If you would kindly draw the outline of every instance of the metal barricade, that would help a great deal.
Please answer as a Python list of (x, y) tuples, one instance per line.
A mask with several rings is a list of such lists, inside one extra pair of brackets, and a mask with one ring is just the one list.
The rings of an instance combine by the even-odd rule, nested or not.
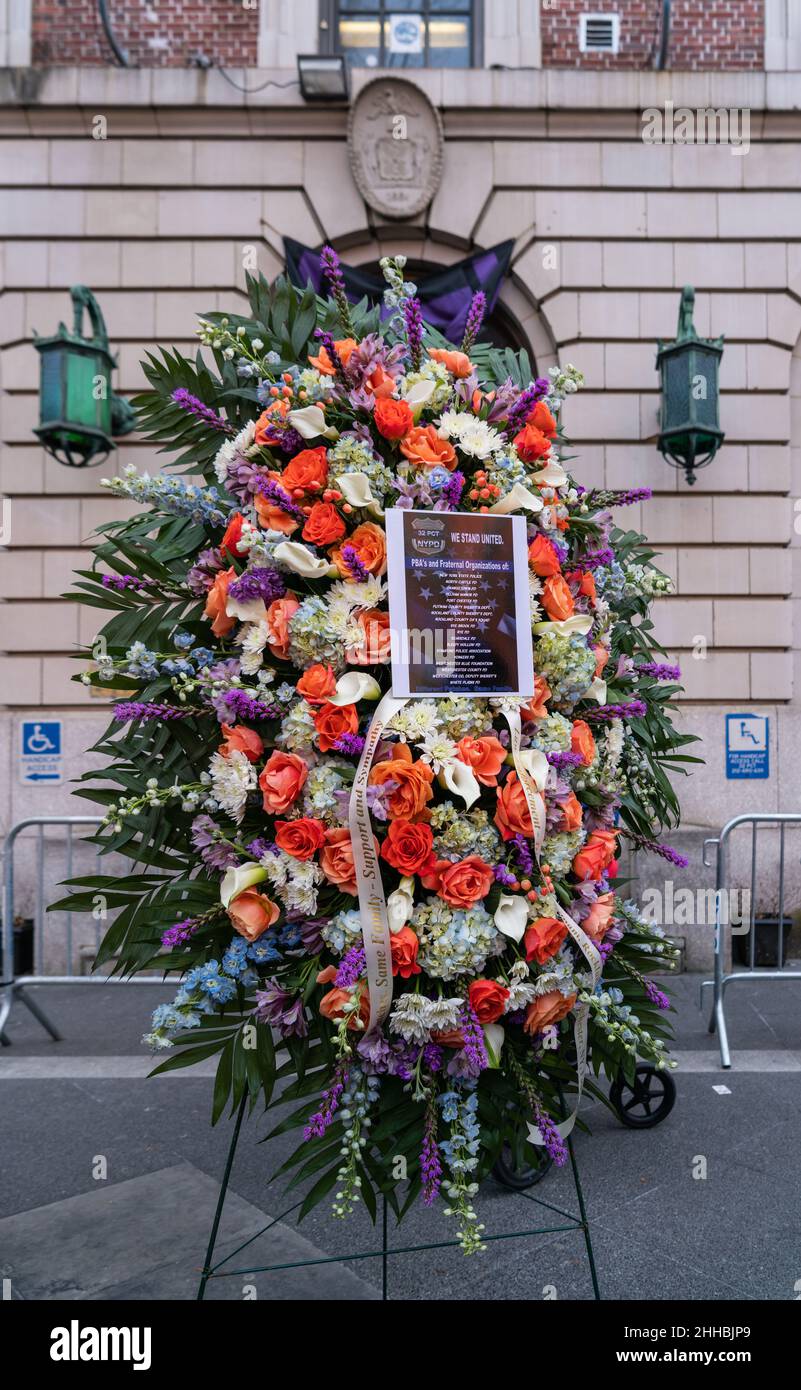
[[(64, 827), (63, 871), (56, 876), (57, 883), (76, 874), (75, 859), (82, 849), (90, 852), (91, 866), (80, 871), (82, 876), (108, 866), (108, 859), (103, 861), (98, 849), (85, 839), (74, 835), (75, 827), (97, 827), (103, 822), (100, 816), (44, 816), (22, 820), (10, 829), (2, 849), (3, 880), (2, 943), (2, 971), (0, 975), (0, 1042), (8, 1046), (9, 1040), (4, 1029), (14, 1003), (22, 1002), (54, 1040), (60, 1040), (60, 1034), (39, 1004), (27, 991), (28, 986), (88, 984), (96, 985), (157, 984), (175, 983), (156, 975), (137, 976), (129, 979), (114, 975), (83, 973), (80, 969), (80, 951), (87, 952), (85, 959), (89, 965), (100, 944), (105, 928), (99, 919), (91, 921), (92, 942), (83, 944), (77, 957), (72, 912), (63, 911), (64, 928), (58, 944), (64, 968), (47, 974), (48, 948), (52, 943), (56, 915), (46, 912), (52, 874), (48, 873), (47, 850), (54, 844), (46, 835), (47, 827)], [(34, 863), (32, 911), (34, 955), (32, 971), (19, 974), (15, 971), (14, 928), (18, 904), (18, 882), (15, 870), (15, 850), (23, 847), (32, 850)], [(24, 836), (25, 831), (34, 831), (34, 835)], [(84, 922), (91, 920), (80, 914)]]
[[(725, 993), (730, 984), (746, 981), (773, 979), (801, 979), (801, 971), (784, 969), (784, 945), (785, 923), (791, 923), (791, 915), (785, 912), (786, 831), (788, 826), (801, 826), (801, 814), (777, 813), (754, 813), (736, 817), (725, 823), (719, 837), (704, 840), (703, 861), (706, 868), (712, 867), (707, 858), (707, 846), (716, 845), (714, 979), (702, 982), (701, 991), (713, 987), (713, 1005), (709, 1023), (709, 1033), (718, 1032), (722, 1068), (731, 1068), (731, 1062), (725, 1013)], [(734, 830), (751, 825), (749, 923), (741, 935), (748, 935), (748, 963), (745, 969), (724, 973), (725, 940), (721, 909), (723, 902), (728, 902), (731, 889), (730, 874), (730, 838)], [(757, 968), (755, 962), (757, 939), (757, 838), (758, 828), (779, 828), (778, 873), (777, 950), (776, 955), (777, 969)]]

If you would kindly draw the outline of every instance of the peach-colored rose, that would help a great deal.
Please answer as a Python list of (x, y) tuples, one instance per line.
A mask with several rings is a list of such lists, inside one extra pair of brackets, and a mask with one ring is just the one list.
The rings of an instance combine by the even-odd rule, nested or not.
[(296, 801), (308, 777), (308, 767), (303, 758), (296, 754), (273, 750), (260, 775), (258, 785), (263, 794), (263, 810), (271, 814), (282, 814)]
[(580, 755), (585, 766), (590, 766), (595, 757), (596, 749), (594, 737), (588, 724), (582, 720), (575, 720), (572, 725), (571, 738), (571, 751)]
[(546, 702), (551, 696), (552, 692), (546, 681), (538, 674), (535, 678), (535, 690), (533, 696), (526, 705), (521, 707), (521, 718), (526, 721), (532, 721), (547, 717), (548, 711)]
[(259, 524), (263, 529), (274, 531), (290, 537), (297, 529), (300, 522), (272, 500), (258, 491), (254, 497), (254, 504)]
[(277, 921), (281, 911), (270, 898), (252, 888), (245, 890), (234, 898), (228, 907), (227, 914), (236, 932), (252, 942), (256, 940)]
[(468, 908), (487, 895), (494, 881), (493, 868), (478, 856), (470, 856), (456, 863), (446, 860), (434, 861), (430, 868), (421, 873), (421, 880), (425, 888), (435, 891), (444, 901), (457, 908)]
[(387, 811), (390, 819), (399, 818), (410, 820), (428, 819), (427, 806), (433, 797), (432, 785), (434, 774), (429, 765), (420, 761), (414, 761), (408, 745), (400, 743), (395, 746), (392, 757), (374, 765), (369, 776), (369, 784), (380, 786), (388, 781), (397, 782), (397, 787), (387, 796)]
[(561, 566), (558, 554), (555, 548), (545, 536), (538, 534), (530, 544), (528, 551), (529, 565), (537, 576), (543, 578), (548, 578), (561, 573)]
[[(320, 866), (328, 882), (333, 884), (343, 892), (356, 896), (357, 888), (353, 854), (353, 849), (350, 832), (346, 826), (325, 830), (325, 842), (320, 855)], [(378, 844), (374, 836), (374, 842), (377, 852)]]
[(391, 636), (389, 615), (387, 611), (376, 609), (368, 609), (357, 613), (357, 621), (363, 632), (363, 639), (360, 646), (346, 649), (346, 659), (352, 665), (373, 665), (386, 663), (390, 660), (391, 648)]
[(610, 656), (609, 650), (601, 644), (593, 646), (593, 651), (596, 658), (596, 664), (594, 674), (595, 678), (601, 676), (609, 660)]
[(222, 731), (225, 736), (224, 742), (220, 744), (218, 750), (224, 757), (228, 757), (234, 751), (243, 752), (250, 763), (255, 763), (262, 757), (264, 750), (263, 741), (256, 732), (243, 725), (231, 726), (223, 723)]
[(491, 735), (486, 735), (475, 738), (468, 736), (462, 738), (457, 744), (458, 758), (472, 769), (478, 781), (485, 786), (494, 786), (497, 782), (497, 778), (506, 756), (506, 750), (497, 738)]
[(317, 743), (320, 751), (325, 752), (330, 750), (343, 735), (358, 733), (358, 715), (355, 704), (339, 706), (325, 702), (314, 712), (313, 719), (317, 734)]
[(314, 705), (326, 702), (336, 691), (336, 680), (332, 667), (321, 663), (316, 663), (307, 669), (296, 685), (297, 692), (310, 704)]
[(280, 477), (280, 485), (291, 494), (296, 490), (303, 492), (312, 492), (321, 491), (326, 485), (328, 472), (326, 446), (322, 445), (314, 448), (308, 448), (301, 451), (290, 460)]
[(523, 1030), (530, 1034), (536, 1034), (557, 1023), (568, 1014), (575, 1004), (578, 995), (563, 996), (558, 990), (553, 990), (534, 999), (528, 1007)]
[(455, 468), (457, 460), (455, 449), (448, 441), (440, 436), (433, 424), (413, 427), (400, 444), (401, 451), (409, 461), (418, 466), (427, 467), (441, 466), (451, 471)]
[(228, 570), (218, 572), (208, 593), (203, 615), (211, 620), (211, 631), (215, 637), (225, 637), (236, 625), (236, 619), (227, 615), (226, 611), (228, 587), (237, 577), (235, 569), (232, 565)]
[(560, 834), (574, 831), (580, 828), (583, 817), (582, 806), (572, 791), (558, 803), (562, 813), (557, 829)]
[[(319, 1006), (319, 1012), (324, 1018), (335, 1022), (343, 1017), (345, 1006), (351, 1002), (352, 990), (335, 987), (324, 995)], [(360, 991), (358, 1017), (354, 1014), (350, 1018), (347, 1026), (349, 1030), (363, 1029), (368, 1024), (370, 1013), (370, 998), (366, 987), (362, 986)], [(337, 969), (333, 966), (329, 966), (318, 973), (315, 981), (319, 984), (327, 984), (336, 979)]]
[(516, 772), (511, 771), (504, 784), (497, 789), (497, 804), (494, 822), (505, 841), (512, 839), (518, 833), (530, 838), (533, 834), (533, 825), (523, 789)]
[[(326, 347), (322, 346), (319, 353), (315, 356), (311, 354), (308, 359), (311, 366), (316, 368), (322, 375), (329, 376), (335, 375), (335, 369)], [(346, 365), (358, 342), (352, 338), (334, 340), (334, 346), (341, 362)]]
[(257, 446), (269, 448), (273, 442), (272, 432), (276, 423), (282, 421), (288, 412), (290, 403), (284, 399), (278, 399), (273, 401), (262, 413), (256, 422), (254, 442)]
[(610, 926), (614, 912), (615, 904), (615, 894), (611, 892), (598, 897), (592, 905), (588, 914), (580, 924), (586, 934), (594, 941), (600, 941)]
[(536, 919), (526, 930), (524, 936), (524, 947), (527, 961), (535, 960), (540, 966), (557, 953), (567, 934), (567, 926), (557, 918), (547, 916)]
[(542, 595), (542, 603), (549, 618), (554, 621), (564, 620), (572, 615), (575, 610), (574, 600), (565, 579), (560, 575), (554, 575), (545, 580)]
[(428, 355), (435, 361), (443, 364), (452, 375), (459, 379), (464, 379), (471, 375), (474, 368), (467, 354), (460, 351), (433, 348), (428, 350)]
[(617, 832), (613, 830), (596, 830), (589, 837), (582, 848), (575, 857), (572, 865), (573, 871), (580, 880), (590, 879), (594, 881), (598, 880), (604, 871), (614, 860), (617, 846)]
[(278, 847), (293, 857), (303, 861), (311, 859), (325, 842), (325, 828), (323, 822), (315, 818), (301, 817), (294, 820), (286, 821), (275, 820), (275, 842)]
[(392, 376), (387, 373), (382, 366), (378, 365), (364, 382), (362, 387), (371, 394), (376, 400), (390, 397), (395, 393), (396, 383)]
[(300, 606), (298, 599), (294, 595), (289, 594), (272, 602), (266, 610), (266, 620), (268, 631), (268, 646), (274, 656), (284, 659), (288, 656), (290, 643), (289, 630), (289, 620)]
[(353, 580), (354, 576), (342, 553), (344, 546), (351, 548), (362, 566), (375, 576), (381, 576), (386, 573), (387, 565), (386, 537), (382, 528), (374, 523), (366, 522), (356, 528), (350, 536), (346, 537), (342, 544), (333, 548), (329, 553), (345, 580)]

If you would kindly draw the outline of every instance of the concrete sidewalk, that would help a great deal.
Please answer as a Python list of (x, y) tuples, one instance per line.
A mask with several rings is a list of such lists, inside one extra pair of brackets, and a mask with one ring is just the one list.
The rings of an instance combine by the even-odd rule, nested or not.
[[(5, 1140), (0, 1218), (0, 1268), (14, 1298), (193, 1298), (230, 1134), (228, 1119), (210, 1129), (210, 1067), (147, 1081), (143, 1074), (151, 1063), (137, 1041), (164, 989), (78, 987), (40, 989), (37, 996), (65, 1037), (53, 1044), (25, 1009), (15, 1009), (7, 1030), (13, 1046), (0, 1051), (0, 1092)], [(728, 1007), (734, 1068), (724, 1074), (698, 1005), (699, 976), (674, 980), (678, 1103), (664, 1124), (649, 1131), (626, 1131), (606, 1108), (595, 1103), (582, 1112), (593, 1133), (576, 1138), (602, 1293), (606, 1299), (796, 1299), (801, 1241), (797, 1147), (801, 1109), (801, 1031), (798, 982), (763, 982), (730, 991)], [(592, 1297), (582, 1237), (572, 1232), (491, 1243), (485, 1253), (468, 1260), (449, 1248), (391, 1259), (389, 1295), (396, 1299), (542, 1299), (551, 1285), (561, 1300)], [(342, 1262), (266, 1275), (234, 1274), (209, 1284), (209, 1298), (371, 1299), (380, 1287), (380, 1259), (353, 1260), (354, 1251), (377, 1251), (381, 1241), (365, 1213), (345, 1224), (332, 1220), (325, 1200), (296, 1231), (290, 1216), (231, 1260), (230, 1269), (344, 1255)], [(285, 1194), (268, 1179), (297, 1143), (297, 1136), (258, 1144), (271, 1126), (257, 1110), (243, 1129), (218, 1249), (220, 1258), (291, 1207), (301, 1193)], [(488, 1181), (480, 1197), (482, 1217), (493, 1234), (560, 1224), (560, 1218)], [(444, 1216), (416, 1209), (397, 1232), (390, 1221), (391, 1247), (453, 1239), (453, 1227)], [(577, 1204), (569, 1170), (554, 1171), (530, 1194), (571, 1212)]]

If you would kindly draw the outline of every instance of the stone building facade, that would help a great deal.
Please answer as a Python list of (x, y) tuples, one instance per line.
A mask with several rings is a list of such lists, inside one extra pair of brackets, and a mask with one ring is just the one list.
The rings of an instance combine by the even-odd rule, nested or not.
[[(576, 471), (587, 485), (653, 487), (653, 501), (627, 510), (625, 522), (649, 533), (675, 583), (675, 594), (657, 605), (657, 632), (684, 669), (683, 723), (702, 737), (706, 767), (681, 786), (687, 825), (709, 833), (741, 810), (799, 809), (794, 754), (801, 751), (794, 594), (798, 593), (801, 474), (801, 7), (778, 0), (675, 0), (672, 31), (682, 65), (652, 67), (657, 3), (501, 0), (452, 7), (457, 17), (468, 9), (482, 66), (410, 67), (401, 74), (424, 92), (443, 118), (444, 160), (440, 185), (424, 212), (404, 221), (381, 218), (358, 193), (348, 158), (346, 104), (306, 104), (294, 83), (296, 54), (336, 47), (337, 7), (317, 0), (264, 0), (259, 8), (190, 3), (112, 5), (119, 40), (139, 66), (113, 67), (90, 1), (0, 0), (0, 349), (0, 492), (11, 502), (0, 546), (0, 822), (4, 828), (25, 816), (72, 809), (68, 786), (23, 786), (17, 773), (20, 719), (40, 711), (64, 721), (67, 777), (85, 765), (83, 751), (104, 728), (105, 713), (72, 678), (75, 648), (94, 639), (97, 618), (61, 598), (94, 527), (122, 512), (100, 487), (100, 478), (129, 464), (158, 470), (160, 458), (133, 435), (99, 470), (69, 470), (44, 454), (36, 439), (38, 362), (30, 340), (69, 316), (69, 286), (86, 282), (99, 298), (119, 360), (116, 389), (131, 394), (143, 385), (139, 359), (152, 344), (191, 346), (196, 312), (237, 304), (247, 250), (268, 278), (281, 272), (285, 234), (316, 247), (327, 238), (355, 265), (401, 250), (423, 266), (445, 266), (472, 250), (515, 238), (513, 266), (501, 297), (519, 340), (529, 344), (539, 369), (571, 360), (586, 374), (586, 390), (568, 403), (565, 424), (580, 456)], [(657, 452), (656, 340), (674, 337), (681, 286), (696, 287), (696, 326), (702, 335), (727, 335), (721, 377), (724, 447), (692, 489)], [(750, 145), (642, 141), (644, 109), (747, 110)], [(769, 716), (771, 776), (755, 782), (726, 779), (725, 715), (752, 710)], [(583, 54), (578, 43), (582, 13), (619, 14), (621, 39), (618, 55)], [(377, 70), (353, 64), (352, 100)], [(211, 68), (190, 66), (197, 50), (214, 60)], [(106, 139), (92, 138), (103, 116)]]

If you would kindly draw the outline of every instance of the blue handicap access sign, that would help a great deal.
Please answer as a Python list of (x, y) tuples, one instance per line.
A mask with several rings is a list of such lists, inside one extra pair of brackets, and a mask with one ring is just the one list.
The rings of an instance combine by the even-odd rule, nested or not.
[(726, 715), (726, 779), (767, 779), (769, 775), (769, 716), (747, 712)]
[(62, 722), (58, 720), (26, 720), (21, 723), (20, 768), (20, 777), (23, 784), (58, 783), (62, 782)]

